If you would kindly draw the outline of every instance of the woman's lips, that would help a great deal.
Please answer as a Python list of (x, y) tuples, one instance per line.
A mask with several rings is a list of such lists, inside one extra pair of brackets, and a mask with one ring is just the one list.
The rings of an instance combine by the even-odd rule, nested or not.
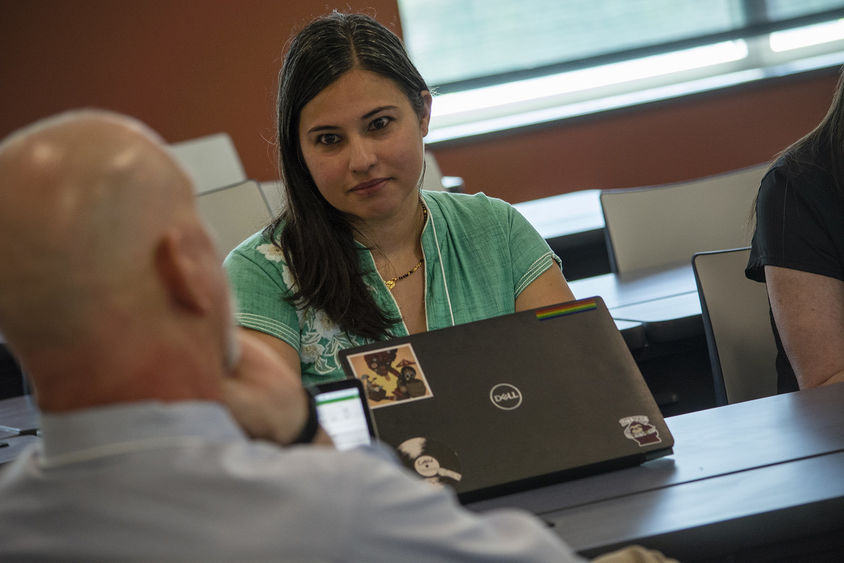
[(350, 189), (349, 192), (363, 193), (373, 191), (381, 187), (387, 180), (387, 178), (378, 178), (358, 184)]

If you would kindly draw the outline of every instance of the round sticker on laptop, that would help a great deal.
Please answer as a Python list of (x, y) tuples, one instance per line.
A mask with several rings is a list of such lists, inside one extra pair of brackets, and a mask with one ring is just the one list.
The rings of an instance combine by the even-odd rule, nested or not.
[(499, 383), (490, 389), (490, 400), (495, 407), (504, 410), (513, 410), (522, 405), (522, 394), (520, 390), (512, 384), (504, 383)]
[(434, 486), (454, 485), (462, 479), (462, 469), (458, 456), (452, 449), (437, 441), (422, 437), (415, 437), (404, 441), (396, 448), (400, 459), (405, 466), (418, 474), (426, 481)]

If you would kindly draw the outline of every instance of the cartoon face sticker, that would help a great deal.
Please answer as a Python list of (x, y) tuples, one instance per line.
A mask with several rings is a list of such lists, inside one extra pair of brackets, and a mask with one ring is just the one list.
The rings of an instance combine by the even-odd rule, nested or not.
[(411, 344), (407, 343), (348, 355), (347, 359), (354, 375), (364, 382), (370, 408), (376, 408), (395, 405), (404, 402), (430, 398), (433, 394)]
[(649, 423), (648, 416), (638, 415), (623, 418), (619, 420), (619, 424), (622, 426), (625, 437), (636, 442), (641, 447), (663, 442), (657, 429)]
[(392, 370), (391, 369), (391, 363), (395, 360), (397, 352), (396, 349), (390, 349), (373, 353), (367, 354), (364, 357), (367, 364), (376, 374), (383, 376), (388, 376)]

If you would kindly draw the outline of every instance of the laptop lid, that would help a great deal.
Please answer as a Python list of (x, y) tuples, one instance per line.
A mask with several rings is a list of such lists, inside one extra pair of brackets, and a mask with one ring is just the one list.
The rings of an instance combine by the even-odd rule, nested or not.
[(464, 503), (565, 479), (637, 464), (672, 452), (673, 439), (654, 400), (601, 297), (596, 297), (507, 315), (345, 350), (339, 354), (346, 374), (363, 381), (379, 439), (395, 448), (403, 462), (427, 481), (452, 486)]

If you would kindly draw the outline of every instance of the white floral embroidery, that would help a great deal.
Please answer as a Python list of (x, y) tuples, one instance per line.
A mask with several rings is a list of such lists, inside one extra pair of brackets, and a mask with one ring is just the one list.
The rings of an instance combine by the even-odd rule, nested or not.
[[(313, 383), (326, 378), (342, 377), (343, 371), (337, 356), (340, 350), (368, 343), (367, 339), (356, 337), (350, 337), (322, 311), (310, 308), (304, 309), (296, 308), (300, 332), (300, 358), (302, 362), (303, 374), (306, 383)], [(285, 262), (282, 250), (269, 242), (255, 247), (268, 261), (275, 263), (284, 285), (292, 292), (296, 292), (296, 284), (292, 273)], [(372, 294), (377, 297), (378, 289), (368, 279), (364, 279), (364, 283)]]
[(324, 311), (320, 310), (314, 316), (312, 329), (317, 333), (324, 338), (333, 340), (340, 332), (339, 328), (328, 316)]
[[(361, 339), (351, 340), (333, 323), (327, 320), (324, 313), (320, 312), (316, 315), (310, 314), (305, 315), (306, 319), (301, 334), (301, 359), (307, 370), (319, 375), (330, 375), (334, 377), (342, 373), (342, 368), (338, 360), (338, 355), (339, 350), (366, 343)], [(315, 324), (310, 324), (317, 317), (324, 317)]]
[(335, 377), (342, 376), (342, 367), (338, 360), (338, 352), (343, 349), (367, 343), (365, 339), (356, 338), (351, 339), (344, 333), (339, 328), (324, 312), (309, 309), (296, 311), (300, 314), (300, 357), (305, 371), (320, 376), (328, 376)]
[(274, 262), (282, 262), (284, 257), (282, 250), (273, 244), (266, 243), (261, 245), (256, 248), (267, 260)]
[[(297, 288), (294, 278), (288, 266), (284, 261), (283, 251), (273, 244), (266, 243), (255, 247), (268, 261), (279, 263), (278, 268), (280, 271), (283, 284), (287, 287), (291, 294), (296, 292)], [(305, 319), (302, 311), (297, 308), (296, 312), (300, 328), (304, 326)]]
[(282, 263), (282, 280), (286, 287), (292, 290), (290, 291), (295, 291), (297, 286), (294, 279), (292, 274), (286, 264), (287, 263)]
[(324, 352), (324, 346), (318, 341), (314, 341), (307, 343), (303, 341), (301, 345), (301, 358), (304, 363), (313, 364), (319, 363), (320, 359)]

